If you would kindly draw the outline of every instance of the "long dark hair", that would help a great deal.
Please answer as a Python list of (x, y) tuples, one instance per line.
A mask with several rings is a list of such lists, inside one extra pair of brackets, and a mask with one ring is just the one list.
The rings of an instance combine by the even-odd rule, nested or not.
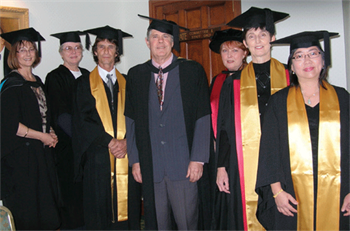
[[(295, 53), (297, 49), (293, 49), (295, 50), (292, 50), (288, 59), (288, 67), (291, 85), (291, 86), (295, 86), (298, 87), (299, 85), (298, 79), (296, 74), (291, 70), (292, 60)], [(328, 74), (328, 68), (324, 68), (324, 65), (320, 73), (319, 80), (319, 85), (326, 89), (324, 85), (323, 86), (323, 81), (324, 81), (328, 82), (327, 78)], [(322, 59), (324, 63), (325, 60), (324, 52), (322, 49), (318, 48), (321, 53)]]

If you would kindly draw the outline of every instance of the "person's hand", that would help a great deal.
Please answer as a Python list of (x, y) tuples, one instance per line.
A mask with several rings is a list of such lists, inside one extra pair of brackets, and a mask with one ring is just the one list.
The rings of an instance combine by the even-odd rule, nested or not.
[(350, 214), (350, 193), (348, 193), (346, 197), (344, 199), (343, 204), (341, 210), (341, 212), (347, 212), (342, 216), (349, 216)]
[(56, 135), (55, 134), (53, 135), (50, 133), (42, 133), (40, 137), (41, 142), (45, 145), (51, 147), (55, 147), (58, 141), (58, 139)]
[(51, 127), (50, 132), (51, 133), (49, 133), (51, 137), (55, 140), (52, 144), (52, 147), (55, 147), (58, 142), (58, 138), (56, 134), (55, 133), (55, 132)]
[(203, 164), (198, 162), (190, 161), (188, 168), (188, 169), (187, 173), (186, 178), (189, 178), (190, 182), (195, 182), (199, 180), (202, 176), (203, 172)]
[(287, 216), (292, 216), (293, 218), (294, 214), (292, 213), (297, 213), (297, 211), (289, 202), (294, 203), (292, 204), (297, 205), (298, 203), (290, 194), (284, 191), (282, 191), (276, 196), (275, 201), (278, 211), (283, 214)]
[(226, 171), (225, 167), (221, 167), (217, 169), (217, 174), (216, 183), (220, 191), (220, 192), (224, 192), (230, 194), (229, 187), (229, 180), (228, 175)]
[(120, 140), (116, 140), (118, 139), (113, 138), (110, 142), (108, 146), (110, 150), (112, 155), (113, 155), (117, 158), (124, 158), (127, 152), (127, 146), (126, 139)]
[(132, 165), (132, 173), (134, 178), (136, 182), (141, 183), (142, 183), (142, 177), (140, 168), (140, 164), (138, 163), (136, 163)]

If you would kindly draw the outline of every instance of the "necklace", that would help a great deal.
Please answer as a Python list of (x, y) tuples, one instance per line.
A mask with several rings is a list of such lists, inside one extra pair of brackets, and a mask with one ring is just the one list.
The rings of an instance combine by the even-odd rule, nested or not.
[(310, 96), (308, 97), (304, 95), (304, 91), (302, 90), (303, 97), (304, 96), (308, 98), (306, 101), (306, 104), (311, 105), (311, 98), (315, 96), (317, 95), (315, 94), (319, 92), (317, 91)]
[(307, 101), (307, 104), (310, 105), (311, 105), (311, 97), (315, 96), (316, 93), (313, 93), (315, 94), (311, 94), (313, 95), (309, 97)]

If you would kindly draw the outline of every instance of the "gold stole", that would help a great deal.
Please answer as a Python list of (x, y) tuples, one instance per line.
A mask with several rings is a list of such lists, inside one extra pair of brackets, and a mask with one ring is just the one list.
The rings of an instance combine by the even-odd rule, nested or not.
[[(246, 208), (248, 226), (248, 230), (263, 230), (263, 228), (256, 218), (256, 213), (258, 196), (255, 192), (255, 188), (259, 151), (261, 131), (260, 126), (260, 121), (258, 104), (256, 83), (255, 74), (252, 61), (250, 62), (247, 67), (244, 68), (241, 75), (240, 101), (241, 105), (241, 115), (243, 160)], [(275, 59), (271, 58), (270, 70), (271, 76), (271, 94), (273, 94), (279, 90), (287, 86), (287, 79), (284, 65), (279, 62)]]
[[(325, 89), (320, 85), (320, 99), (318, 153), (318, 185), (317, 200), (316, 223), (316, 230), (339, 230), (340, 203), (340, 177), (341, 173), (340, 164), (340, 112), (337, 94), (334, 88), (326, 82), (323, 82)], [(292, 178), (294, 186), (295, 195), (298, 202), (297, 227), (298, 230), (314, 230), (314, 194), (313, 173), (312, 150), (308, 120), (303, 98), (300, 87), (291, 87), (288, 94), (287, 103), (288, 129), (290, 160)]]
[[(113, 196), (114, 194), (114, 174), (116, 173), (117, 196), (118, 210), (118, 221), (124, 221), (128, 219), (128, 160), (127, 155), (122, 159), (117, 159), (109, 152), (110, 161), (111, 177), (111, 192), (112, 210), (113, 218), (112, 222), (115, 223), (114, 204)], [(104, 85), (103, 81), (99, 75), (97, 66), (90, 74), (90, 81), (91, 93), (96, 101), (96, 108), (106, 132), (114, 138), (114, 133), (113, 124), (109, 107), (108, 99), (106, 94)], [(117, 139), (125, 139), (126, 129), (124, 113), (125, 101), (125, 86), (126, 82), (124, 77), (120, 73), (116, 68), (117, 79), (119, 87), (117, 107)]]

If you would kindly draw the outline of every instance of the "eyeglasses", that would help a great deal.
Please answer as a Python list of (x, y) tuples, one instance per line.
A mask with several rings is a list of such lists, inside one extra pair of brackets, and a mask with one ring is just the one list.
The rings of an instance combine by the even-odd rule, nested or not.
[(31, 53), (35, 53), (36, 51), (37, 50), (33, 47), (32, 47), (28, 49), (22, 48), (21, 48), (16, 52), (22, 55), (23, 54), (27, 54), (28, 52)]
[(301, 54), (301, 53), (295, 55), (292, 59), (296, 59), (294, 60), (299, 61), (306, 59), (304, 58), (308, 57), (311, 59), (312, 59), (316, 58), (320, 56), (321, 52), (317, 51), (312, 51), (310, 52), (305, 54)]
[(82, 47), (80, 46), (70, 47), (72, 46), (66, 46), (68, 47), (64, 47), (63, 50), (67, 52), (73, 52), (73, 50), (76, 51), (81, 51), (82, 49)]

